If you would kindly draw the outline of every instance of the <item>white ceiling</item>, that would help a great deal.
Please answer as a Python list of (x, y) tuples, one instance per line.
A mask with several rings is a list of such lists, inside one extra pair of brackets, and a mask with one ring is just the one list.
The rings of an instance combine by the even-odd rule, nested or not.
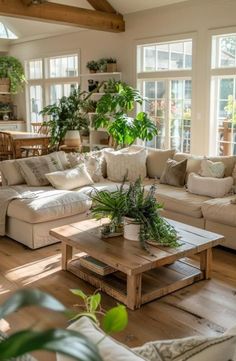
[[(80, 30), (85, 30), (76, 27), (60, 25), (53, 23), (53, 24), (34, 21), (22, 19), (18, 19), (9, 17), (0, 17), (0, 21), (4, 22), (9, 28), (12, 31), (18, 36), (18, 40), (8, 40), (9, 44), (14, 43), (48, 37), (68, 32), (74, 32)], [(189, 0), (122, 0), (109, 0), (110, 4), (121, 14), (127, 14), (131, 13), (145, 10), (161, 6), (169, 5)], [(74, 6), (90, 9), (93, 9), (86, 0), (48, 0), (52, 2)], [(2, 40), (0, 38), (0, 49), (2, 44), (1, 45)], [(4, 45), (7, 44), (5, 40)]]

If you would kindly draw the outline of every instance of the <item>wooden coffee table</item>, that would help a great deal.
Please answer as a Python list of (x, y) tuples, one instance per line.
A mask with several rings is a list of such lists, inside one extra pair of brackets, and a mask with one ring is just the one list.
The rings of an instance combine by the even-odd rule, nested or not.
[[(101, 239), (99, 229), (101, 222), (94, 220), (86, 220), (80, 222), (56, 228), (49, 232), (52, 236), (62, 241), (62, 269), (70, 272), (100, 289), (124, 304), (129, 308), (133, 310), (150, 301), (168, 294), (203, 279), (209, 279), (211, 274), (212, 258), (212, 247), (220, 244), (224, 240), (223, 236), (194, 227), (181, 223), (169, 220), (170, 223), (175, 226), (182, 238), (180, 241), (182, 245), (177, 248), (172, 248), (160, 246), (156, 247), (150, 246), (151, 254), (141, 248), (139, 242), (126, 240), (122, 237), (116, 237), (105, 239)], [(105, 263), (117, 270), (115, 273), (105, 276), (101, 276), (81, 266), (79, 259), (86, 254), (100, 261)], [(200, 256), (199, 267), (194, 264), (190, 264), (186, 258), (197, 254)], [(80, 252), (80, 254), (73, 255), (73, 249)]]

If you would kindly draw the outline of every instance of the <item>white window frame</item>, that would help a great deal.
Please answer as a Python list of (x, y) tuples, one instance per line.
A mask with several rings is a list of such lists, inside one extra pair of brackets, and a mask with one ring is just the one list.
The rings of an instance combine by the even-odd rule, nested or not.
[(217, 156), (217, 149), (218, 125), (215, 121), (215, 117), (217, 109), (217, 97), (215, 94), (216, 89), (214, 86), (214, 80), (219, 77), (236, 77), (236, 65), (233, 67), (212, 67), (212, 51), (213, 37), (222, 35), (223, 36), (227, 35), (236, 34), (236, 27), (228, 27), (226, 28), (221, 28), (210, 30), (208, 33), (208, 48), (210, 49), (208, 58), (209, 90), (209, 98), (207, 113), (208, 111), (210, 121), (209, 124), (209, 132), (208, 136), (209, 146), (209, 154), (213, 156)]
[[(196, 117), (195, 103), (196, 85), (195, 79), (196, 73), (196, 58), (197, 36), (198, 35), (194, 32), (190, 33), (180, 34), (143, 39), (140, 39), (135, 42), (135, 60), (136, 58), (135, 69), (136, 85), (137, 87), (140, 81), (151, 80), (155, 81), (156, 80), (192, 80), (192, 88), (191, 111), (191, 131), (190, 150), (190, 154), (192, 151), (193, 129), (195, 129)], [(186, 41), (187, 40), (192, 41), (192, 69), (161, 70), (153, 72), (138, 72), (139, 69), (143, 69), (142, 64), (139, 62), (143, 60), (141, 56), (139, 46), (147, 45), (156, 44)], [(165, 143), (165, 148), (170, 148), (170, 120), (169, 107), (167, 108), (165, 123), (166, 121)]]
[[(81, 84), (80, 54), (80, 50), (71, 50), (71, 51), (56, 53), (49, 53), (45, 54), (41, 57), (30, 58), (25, 61), (25, 72), (27, 76), (27, 83), (25, 96), (26, 106), (26, 119), (27, 129), (31, 131), (30, 106), (30, 86), (38, 85), (42, 86), (43, 92), (43, 106), (50, 104), (50, 86), (56, 84), (69, 84), (74, 83)], [(48, 78), (48, 59), (56, 57), (71, 56), (70, 55), (78, 55), (78, 72), (77, 76), (73, 77), (68, 77)], [(40, 79), (28, 79), (29, 69), (29, 62), (35, 60), (42, 60), (42, 73), (43, 77)]]

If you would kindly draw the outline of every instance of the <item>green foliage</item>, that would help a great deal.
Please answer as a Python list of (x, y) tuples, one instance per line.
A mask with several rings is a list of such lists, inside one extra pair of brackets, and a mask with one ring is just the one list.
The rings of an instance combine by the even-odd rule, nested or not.
[(23, 86), (26, 81), (24, 73), (24, 69), (22, 65), (19, 60), (14, 57), (10, 56), (0, 56), (0, 78), (9, 78), (10, 80), (10, 91), (13, 95), (14, 94), (18, 93), (23, 87)]
[(167, 246), (176, 247), (179, 245), (178, 240), (178, 235), (176, 231), (165, 219), (160, 216), (160, 211), (163, 206), (156, 201), (155, 192), (156, 188), (153, 184), (147, 192), (141, 183), (141, 179), (139, 179), (135, 182), (130, 184), (128, 188), (124, 187), (123, 183), (120, 188), (113, 192), (105, 191), (96, 191), (94, 195), (91, 196), (93, 201), (92, 212), (93, 216), (98, 219), (105, 217), (109, 217), (114, 224), (120, 225), (124, 216), (134, 219), (134, 222), (141, 224), (141, 229), (139, 237), (142, 247), (146, 249), (146, 241), (149, 240), (155, 241)]
[[(11, 335), (7, 339), (0, 342), (0, 361), (4, 361), (36, 350), (44, 350), (62, 353), (77, 360), (84, 361), (102, 361), (97, 348), (97, 347), (89, 341), (86, 337), (79, 333), (71, 330), (53, 329), (40, 331), (36, 331), (32, 328), (30, 328)], [(18, 291), (0, 306), (0, 318), (4, 317), (26, 306), (40, 306), (51, 310), (65, 313), (67, 310), (62, 304), (53, 297), (39, 290), (31, 289), (25, 289)], [(95, 301), (93, 301), (94, 307), (95, 309)]]
[(97, 105), (96, 114), (94, 118), (94, 125), (96, 129), (100, 127), (106, 127), (109, 134), (112, 136), (119, 146), (123, 147), (134, 143), (137, 138), (144, 140), (151, 140), (157, 133), (157, 129), (153, 122), (146, 113), (142, 112), (138, 113), (134, 118), (129, 114), (135, 110), (136, 103), (142, 105), (143, 99), (139, 91), (122, 82), (117, 82), (113, 81), (112, 87), (113, 85), (114, 92), (104, 94), (98, 102)]
[(40, 113), (44, 116), (49, 116), (49, 120), (45, 120), (43, 124), (50, 128), (51, 141), (51, 145), (60, 144), (66, 134), (67, 130), (87, 130), (89, 121), (88, 116), (85, 110), (87, 102), (90, 96), (90, 94), (84, 91), (82, 93), (79, 86), (78, 89), (74, 89), (68, 97), (64, 96), (56, 103), (44, 107)]
[(118, 306), (111, 309), (106, 313), (103, 319), (102, 324), (103, 328), (106, 333), (120, 332), (126, 328), (128, 321), (126, 308), (122, 305), (118, 305)]
[(232, 123), (236, 124), (236, 102), (233, 96), (231, 95), (229, 95), (227, 104), (224, 109), (226, 111), (227, 115), (227, 119), (231, 121)]
[(97, 62), (93, 60), (92, 61), (88, 61), (86, 66), (88, 66), (86, 67), (90, 70), (92, 70), (96, 72), (99, 68), (98, 62)]

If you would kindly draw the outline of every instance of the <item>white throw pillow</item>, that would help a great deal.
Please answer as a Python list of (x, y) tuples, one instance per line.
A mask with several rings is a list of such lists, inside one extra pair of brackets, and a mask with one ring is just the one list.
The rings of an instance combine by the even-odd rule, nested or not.
[[(87, 338), (95, 344), (102, 340), (103, 341), (98, 344), (98, 348), (103, 361), (147, 361), (143, 357), (139, 356), (133, 351), (129, 348), (113, 339), (107, 335), (103, 340), (104, 334), (101, 329), (98, 328), (90, 319), (86, 317), (82, 317), (77, 321), (71, 324), (68, 329), (77, 331), (88, 337)], [(63, 355), (57, 354), (57, 361), (72, 361), (72, 359)]]
[(206, 177), (223, 178), (224, 176), (225, 170), (225, 166), (223, 162), (213, 162), (207, 159), (203, 159), (201, 162), (201, 168), (199, 172), (199, 176), (200, 174), (202, 177)]
[(0, 163), (0, 171), (2, 175), (3, 183), (3, 185), (11, 186), (15, 185), (24, 184), (25, 182), (25, 180), (22, 175), (19, 169), (18, 168), (15, 160), (6, 160), (1, 162)]
[(203, 177), (198, 175), (194, 173), (190, 173), (189, 177), (188, 178), (187, 188), (190, 193), (216, 198), (220, 198), (223, 197), (231, 191), (233, 184), (233, 177), (219, 178)]
[(84, 186), (93, 184), (93, 181), (86, 169), (85, 165), (83, 164), (74, 168), (70, 169), (46, 174), (45, 175), (48, 180), (52, 185), (54, 188), (64, 190), (70, 190)]
[(106, 160), (107, 166), (107, 176), (109, 180), (116, 182), (122, 182), (127, 174), (128, 181), (134, 181), (140, 177), (141, 177), (142, 181), (146, 176), (146, 161), (147, 153), (146, 149), (137, 150), (126, 148), (118, 151), (110, 150), (104, 150), (104, 155)]

